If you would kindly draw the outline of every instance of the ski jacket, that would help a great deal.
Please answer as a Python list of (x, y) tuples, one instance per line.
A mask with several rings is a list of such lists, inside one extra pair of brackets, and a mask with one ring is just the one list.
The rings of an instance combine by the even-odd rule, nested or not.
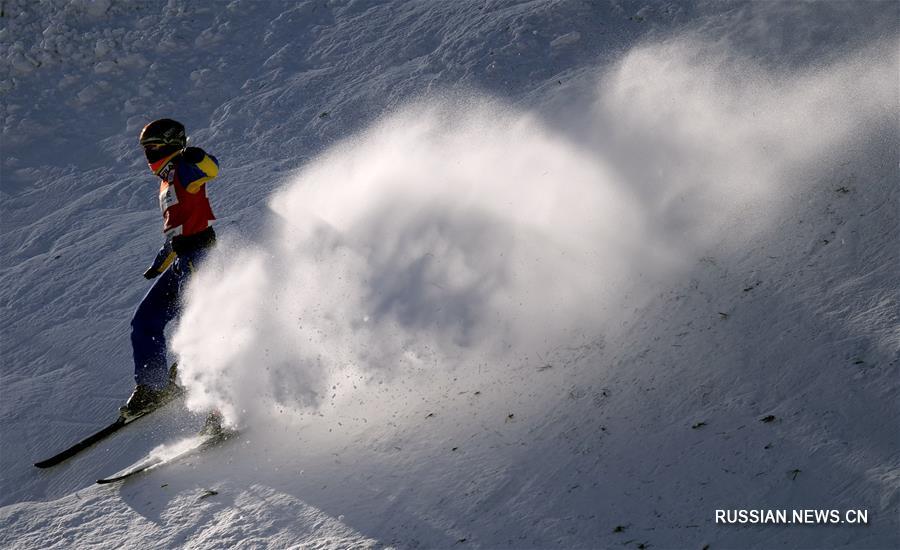
[(205, 184), (218, 175), (218, 160), (199, 148), (189, 147), (160, 172), (160, 182), (159, 201), (164, 223), (163, 231), (168, 238), (182, 235), (189, 236), (200, 232), (209, 227), (209, 222), (215, 219), (205, 189)]
[(196, 147), (188, 147), (165, 166), (160, 172), (159, 203), (163, 218), (163, 231), (166, 236), (166, 242), (158, 253), (155, 260), (145, 276), (155, 275), (164, 272), (175, 259), (178, 246), (173, 246), (173, 241), (181, 240), (207, 231), (215, 218), (206, 193), (205, 184), (218, 175), (218, 162), (215, 157)]

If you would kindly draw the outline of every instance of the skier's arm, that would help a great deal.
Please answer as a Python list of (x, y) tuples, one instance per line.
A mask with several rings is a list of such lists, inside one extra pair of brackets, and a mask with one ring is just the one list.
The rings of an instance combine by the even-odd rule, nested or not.
[(206, 183), (217, 176), (219, 171), (218, 162), (216, 158), (199, 148), (193, 147), (188, 147), (183, 151), (182, 158), (185, 162), (180, 164), (180, 175), (182, 183), (190, 193), (197, 193), (202, 187)]
[(147, 279), (153, 279), (165, 271), (172, 263), (176, 257), (176, 255), (172, 247), (171, 239), (167, 239), (163, 246), (159, 250), (152, 264), (144, 273), (144, 277)]

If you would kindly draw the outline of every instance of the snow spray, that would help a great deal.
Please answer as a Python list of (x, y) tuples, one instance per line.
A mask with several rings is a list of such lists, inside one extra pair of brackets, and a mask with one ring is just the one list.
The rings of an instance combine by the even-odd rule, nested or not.
[(592, 105), (571, 106), (589, 119), (589, 131), (572, 132), (548, 122), (553, 113), (527, 112), (478, 94), (417, 101), (383, 117), (367, 130), (335, 146), (304, 167), (270, 199), (270, 231), (253, 246), (222, 245), (196, 277), (173, 346), (179, 357), (192, 408), (218, 407), (232, 424), (289, 411), (314, 412), (343, 399), (361, 411), (404, 407), (410, 393), (426, 396), (461, 378), (472, 388), (489, 383), (540, 399), (541, 389), (528, 376), (509, 377), (518, 367), (539, 368), (561, 349), (596, 344), (685, 267), (714, 239), (732, 239), (736, 244), (765, 227), (770, 216), (801, 190), (806, 177), (829, 153), (892, 109), (895, 95), (886, 45), (804, 73), (782, 74), (707, 44), (684, 39), (635, 47), (600, 77)]

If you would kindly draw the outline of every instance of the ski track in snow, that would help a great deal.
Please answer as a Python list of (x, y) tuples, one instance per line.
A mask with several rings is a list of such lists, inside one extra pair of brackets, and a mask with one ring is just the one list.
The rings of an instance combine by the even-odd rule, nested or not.
[[(0, 296), (3, 318), (0, 334), (0, 546), (22, 548), (153, 547), (656, 548), (892, 548), (900, 546), (898, 259), (897, 4), (893, 2), (762, 3), (518, 2), (187, 1), (15, 0), (0, 5), (0, 82), (3, 154), (0, 176)], [(193, 142), (218, 156), (224, 169), (210, 191), (223, 242), (202, 274), (170, 343), (180, 356), (191, 409), (161, 411), (61, 466), (42, 472), (30, 466), (106, 422), (131, 387), (128, 319), (147, 287), (140, 275), (161, 240), (153, 181), (134, 142), (141, 125), (161, 115), (185, 121)], [(210, 405), (220, 406), (247, 434), (229, 445), (109, 487), (92, 483), (196, 431)], [(715, 525), (714, 510), (719, 509), (867, 509), (869, 526)]]

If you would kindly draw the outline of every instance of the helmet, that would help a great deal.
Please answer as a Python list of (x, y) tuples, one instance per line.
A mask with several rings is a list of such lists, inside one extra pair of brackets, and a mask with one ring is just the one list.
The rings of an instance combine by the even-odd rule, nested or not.
[(181, 123), (171, 119), (158, 119), (146, 125), (141, 132), (140, 137), (140, 144), (145, 147), (149, 145), (154, 145), (158, 146), (163, 145), (179, 149), (183, 149), (186, 145), (187, 140), (186, 135), (185, 128)]
[(158, 175), (177, 153), (185, 148), (187, 140), (184, 125), (172, 119), (160, 119), (147, 124), (141, 132), (139, 140), (143, 148), (150, 168), (153, 173)]

